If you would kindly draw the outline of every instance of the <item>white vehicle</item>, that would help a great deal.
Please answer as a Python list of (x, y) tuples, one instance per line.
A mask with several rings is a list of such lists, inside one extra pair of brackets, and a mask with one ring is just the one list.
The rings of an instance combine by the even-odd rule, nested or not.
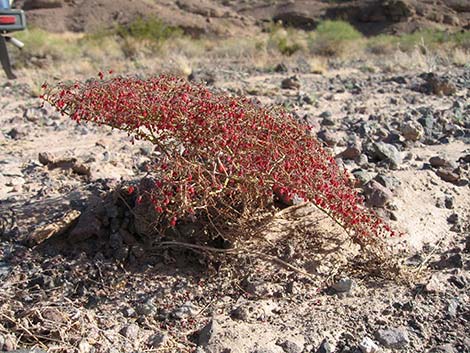
[(17, 78), (12, 71), (7, 47), (6, 43), (8, 42), (21, 49), (25, 45), (20, 41), (10, 36), (10, 33), (23, 30), (26, 28), (26, 22), (24, 12), (21, 10), (11, 9), (11, 5), (12, 1), (8, 0), (0, 0), (0, 60), (3, 68), (9, 80)]

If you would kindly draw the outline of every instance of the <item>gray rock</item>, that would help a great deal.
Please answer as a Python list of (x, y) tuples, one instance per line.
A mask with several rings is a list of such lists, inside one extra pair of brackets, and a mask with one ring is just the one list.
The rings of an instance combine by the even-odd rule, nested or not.
[(330, 344), (327, 339), (324, 339), (317, 350), (316, 349), (315, 353), (332, 353), (332, 349)]
[(288, 339), (286, 340), (278, 340), (276, 343), (276, 345), (280, 346), (283, 350), (286, 353), (302, 353), (303, 349), (303, 346), (299, 345), (298, 343)]
[(388, 189), (376, 181), (371, 179), (364, 187), (364, 193), (366, 197), (366, 201), (370, 206), (382, 208), (390, 202), (393, 196), (392, 192)]
[(345, 293), (350, 292), (356, 287), (356, 283), (354, 280), (347, 278), (342, 278), (337, 282), (333, 284), (331, 288), (335, 290), (338, 293)]
[(200, 308), (190, 302), (187, 302), (181, 306), (174, 311), (173, 310), (172, 316), (177, 319), (182, 319), (196, 315), (199, 312)]
[(374, 179), (386, 188), (392, 191), (396, 189), (401, 185), (401, 181), (398, 178), (391, 176), (380, 174), (379, 174), (374, 177)]
[(44, 118), (47, 112), (43, 109), (39, 108), (29, 108), (24, 111), (23, 116), (25, 119), (31, 122), (37, 122), (43, 118)]
[(388, 329), (379, 329), (375, 334), (376, 339), (378, 340), (380, 344), (387, 348), (396, 349), (400, 349), (404, 348), (409, 344), (409, 340), (408, 333), (405, 328), (392, 328)]
[(96, 214), (92, 209), (88, 210), (88, 208), (79, 218), (78, 222), (68, 235), (68, 239), (72, 244), (75, 243), (81, 242), (90, 238), (91, 237), (96, 236), (98, 239), (103, 237), (105, 235), (105, 231), (102, 226), (102, 222), (98, 219)]
[(362, 149), (360, 145), (349, 145), (348, 147), (336, 156), (337, 157), (344, 158), (342, 159), (354, 160), (360, 157), (362, 152)]
[(138, 315), (146, 316), (151, 315), (157, 311), (157, 308), (154, 303), (152, 299), (148, 299), (145, 303), (140, 304), (136, 307), (136, 311)]
[[(5, 176), (8, 177), (23, 177), (24, 175), (19, 165), (10, 164), (9, 165), (7, 160), (7, 164), (3, 166), (2, 167), (1, 173)], [(0, 164), (2, 163), (0, 160)]]
[(131, 307), (127, 307), (127, 308), (122, 309), (122, 312), (125, 317), (132, 317), (136, 315), (136, 311), (132, 308)]
[(326, 117), (322, 119), (321, 125), (328, 126), (333, 126), (335, 125), (335, 121), (331, 118), (330, 117)]
[(375, 353), (379, 351), (379, 347), (378, 346), (373, 340), (368, 337), (364, 337), (362, 341), (359, 344), (359, 349), (360, 349), (362, 353)]
[(353, 175), (357, 181), (357, 185), (360, 186), (362, 186), (366, 184), (370, 181), (375, 177), (376, 173), (371, 172), (361, 169), (357, 169), (352, 172)]
[(446, 277), (441, 273), (438, 272), (433, 274), (424, 286), (425, 291), (428, 293), (441, 293), (445, 291), (445, 285), (447, 281), (447, 277)]
[(148, 339), (148, 345), (152, 348), (157, 349), (161, 348), (165, 346), (169, 339), (169, 337), (168, 333), (161, 331), (160, 331), (151, 335)]
[(119, 332), (125, 337), (132, 341), (133, 341), (137, 338), (139, 334), (139, 330), (140, 330), (138, 325), (134, 323), (133, 323), (123, 327)]
[(14, 127), (6, 134), (12, 138), (12, 139), (17, 140), (21, 139), (27, 136), (27, 130), (21, 127)]
[(10, 269), (11, 269), (9, 265), (8, 264), (4, 262), (0, 262), (0, 281), (1, 281), (6, 278), (9, 273), (10, 273)]
[(372, 145), (373, 149), (374, 158), (388, 163), (391, 169), (395, 169), (401, 164), (402, 160), (401, 155), (397, 148), (393, 145), (382, 142), (377, 142)]
[(325, 142), (328, 146), (334, 146), (339, 143), (337, 142), (339, 141), (337, 135), (332, 132), (328, 130), (322, 130), (317, 133), (317, 137), (321, 140)]
[(272, 349), (263, 347), (264, 348), (257, 348), (253, 351), (249, 353), (275, 353)]
[(199, 334), (198, 341), (199, 345), (203, 347), (207, 346), (212, 343), (215, 339), (217, 335), (220, 335), (223, 329), (222, 328), (217, 318), (212, 318), (205, 327), (201, 330)]
[(447, 311), (448, 316), (452, 318), (455, 318), (457, 315), (458, 309), (460, 304), (458, 300), (454, 299), (451, 299), (448, 304)]
[(11, 177), (6, 183), (5, 185), (8, 186), (12, 186), (12, 187), (24, 185), (26, 182), (26, 180), (22, 177)]

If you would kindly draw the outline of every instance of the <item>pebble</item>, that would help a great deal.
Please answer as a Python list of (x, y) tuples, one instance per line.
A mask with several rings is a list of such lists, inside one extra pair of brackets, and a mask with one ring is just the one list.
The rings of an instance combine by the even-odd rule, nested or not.
[(364, 193), (366, 197), (366, 200), (369, 205), (373, 207), (383, 208), (390, 202), (393, 197), (392, 192), (387, 188), (375, 180), (370, 180), (364, 187)]
[(362, 149), (357, 145), (350, 145), (344, 150), (335, 157), (338, 157), (349, 160), (354, 160), (360, 157), (362, 152)]
[(331, 346), (327, 339), (324, 339), (317, 350), (316, 349), (315, 353), (332, 353), (333, 351)]
[(380, 344), (387, 348), (394, 349), (401, 349), (406, 347), (409, 343), (409, 339), (407, 331), (403, 328), (390, 328), (388, 329), (380, 329), (376, 331), (375, 335)]
[(338, 293), (343, 293), (350, 292), (357, 286), (355, 281), (351, 279), (347, 278), (343, 278), (338, 281), (339, 282), (334, 283), (331, 287), (333, 289)]
[(170, 338), (167, 332), (160, 331), (151, 335), (148, 339), (148, 344), (151, 348), (156, 349), (163, 348), (166, 344)]
[(136, 311), (138, 315), (147, 316), (152, 314), (156, 312), (158, 310), (157, 309), (152, 299), (148, 299), (146, 302), (141, 304), (136, 307)]
[(331, 147), (337, 145), (339, 141), (337, 135), (332, 132), (329, 130), (322, 130), (317, 133), (317, 137), (321, 140), (325, 142), (327, 145)]
[(368, 337), (364, 337), (362, 341), (359, 344), (359, 349), (360, 349), (362, 353), (375, 353), (379, 351), (379, 347), (373, 340)]
[(10, 267), (7, 263), (3, 262), (0, 261), (0, 281), (1, 281), (7, 277), (10, 272)]
[(195, 315), (199, 312), (200, 308), (190, 302), (187, 302), (175, 310), (172, 314), (173, 317), (177, 319), (182, 319), (194, 316)]
[(440, 156), (434, 156), (429, 159), (429, 162), (433, 168), (438, 168), (451, 165), (450, 164), (450, 162), (446, 159)]
[(298, 89), (301, 87), (300, 82), (297, 76), (291, 76), (291, 77), (283, 79), (281, 83), (281, 88), (284, 89)]
[(29, 108), (24, 111), (23, 117), (27, 120), (31, 122), (37, 122), (42, 118), (44, 117), (46, 112), (43, 109), (39, 108)]
[(453, 183), (457, 183), (460, 179), (460, 178), (459, 174), (455, 173), (453, 170), (449, 169), (445, 168), (447, 169), (440, 169), (436, 171), (436, 174), (443, 180), (447, 182)]
[(41, 164), (46, 165), (53, 163), (56, 161), (56, 158), (52, 153), (48, 152), (40, 152), (38, 155), (38, 159)]
[(444, 285), (446, 282), (446, 277), (442, 274), (438, 273), (434, 273), (424, 286), (425, 291), (428, 293), (441, 293), (445, 291), (445, 287)]
[(21, 139), (27, 135), (27, 131), (23, 128), (19, 127), (14, 127), (6, 134), (12, 138), (12, 139), (17, 140)]
[(137, 339), (139, 332), (139, 326), (136, 324), (132, 323), (123, 327), (119, 332), (125, 337), (132, 341), (133, 341), (136, 339)]
[(328, 126), (333, 126), (335, 125), (335, 121), (331, 118), (330, 117), (326, 117), (322, 119), (321, 125)]
[(418, 141), (419, 140), (423, 137), (424, 133), (424, 129), (420, 123), (414, 121), (410, 121), (405, 123), (404, 123), (402, 127), (401, 128), (401, 132), (403, 136), (406, 140), (414, 141)]
[(136, 313), (134, 309), (132, 308), (125, 308), (123, 309), (122, 310), (122, 314), (126, 317), (131, 317), (135, 316)]
[(288, 339), (286, 340), (278, 340), (276, 343), (276, 345), (280, 346), (283, 350), (286, 353), (302, 353), (303, 351), (303, 344), (302, 346), (296, 342)]
[(460, 304), (458, 300), (456, 299), (451, 299), (448, 304), (447, 311), (447, 315), (451, 318), (455, 318), (457, 315), (458, 309)]
[(84, 339), (82, 339), (78, 346), (79, 352), (82, 353), (88, 353), (92, 351), (92, 346)]
[(393, 145), (382, 142), (378, 142), (373, 144), (373, 151), (374, 157), (380, 161), (383, 161), (388, 163), (391, 169), (397, 169), (400, 164), (401, 164), (402, 160), (401, 155), (397, 148)]

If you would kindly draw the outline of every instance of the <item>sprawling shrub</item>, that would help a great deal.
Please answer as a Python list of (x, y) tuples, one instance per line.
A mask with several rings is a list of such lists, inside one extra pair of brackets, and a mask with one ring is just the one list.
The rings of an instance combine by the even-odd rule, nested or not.
[(136, 201), (153, 203), (159, 230), (174, 225), (180, 220), (196, 219), (219, 232), (238, 227), (257, 217), (272, 205), (274, 196), (288, 203), (296, 199), (310, 201), (340, 224), (356, 240), (361, 242), (394, 233), (388, 226), (362, 205), (362, 200), (352, 186), (347, 174), (338, 167), (334, 160), (311, 134), (308, 127), (300, 124), (289, 114), (277, 108), (266, 108), (246, 98), (235, 98), (225, 94), (216, 94), (199, 85), (193, 85), (182, 79), (164, 76), (145, 79), (130, 77), (112, 77), (104, 80), (101, 74), (100, 79), (46, 87), (44, 99), (77, 122), (89, 121), (110, 126), (126, 132), (138, 139), (150, 141), (159, 153), (152, 170), (154, 180), (151, 189), (141, 193)]
[(326, 20), (319, 23), (310, 42), (310, 49), (315, 54), (327, 56), (340, 56), (349, 52), (358, 44), (363, 37), (361, 33), (354, 28), (351, 24), (343, 21), (338, 21)]

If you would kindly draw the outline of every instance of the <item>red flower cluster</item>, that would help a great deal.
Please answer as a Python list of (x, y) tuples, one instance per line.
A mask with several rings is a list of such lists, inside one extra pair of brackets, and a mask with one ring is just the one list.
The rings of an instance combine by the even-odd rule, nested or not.
[[(247, 98), (235, 98), (225, 94), (214, 94), (202, 86), (191, 84), (182, 79), (165, 76), (143, 79), (132, 77), (114, 77), (102, 79), (100, 74), (100, 80), (63, 84), (45, 90), (44, 99), (77, 122), (84, 120), (107, 125), (127, 132), (137, 138), (152, 142), (160, 154), (152, 170), (155, 178), (153, 190), (140, 194), (138, 202), (147, 201), (153, 203), (161, 225), (174, 226), (178, 219), (189, 217), (205, 218), (210, 224), (225, 225), (234, 224), (272, 203), (273, 195), (289, 203), (294, 197), (312, 202), (336, 221), (357, 240), (395, 234), (390, 227), (364, 206), (363, 201), (354, 189), (346, 173), (339, 168), (332, 157), (325, 152), (321, 145), (310, 133), (309, 128), (297, 122), (291, 115), (280, 109), (262, 107)], [(133, 193), (135, 188), (130, 188), (128, 192)]]

